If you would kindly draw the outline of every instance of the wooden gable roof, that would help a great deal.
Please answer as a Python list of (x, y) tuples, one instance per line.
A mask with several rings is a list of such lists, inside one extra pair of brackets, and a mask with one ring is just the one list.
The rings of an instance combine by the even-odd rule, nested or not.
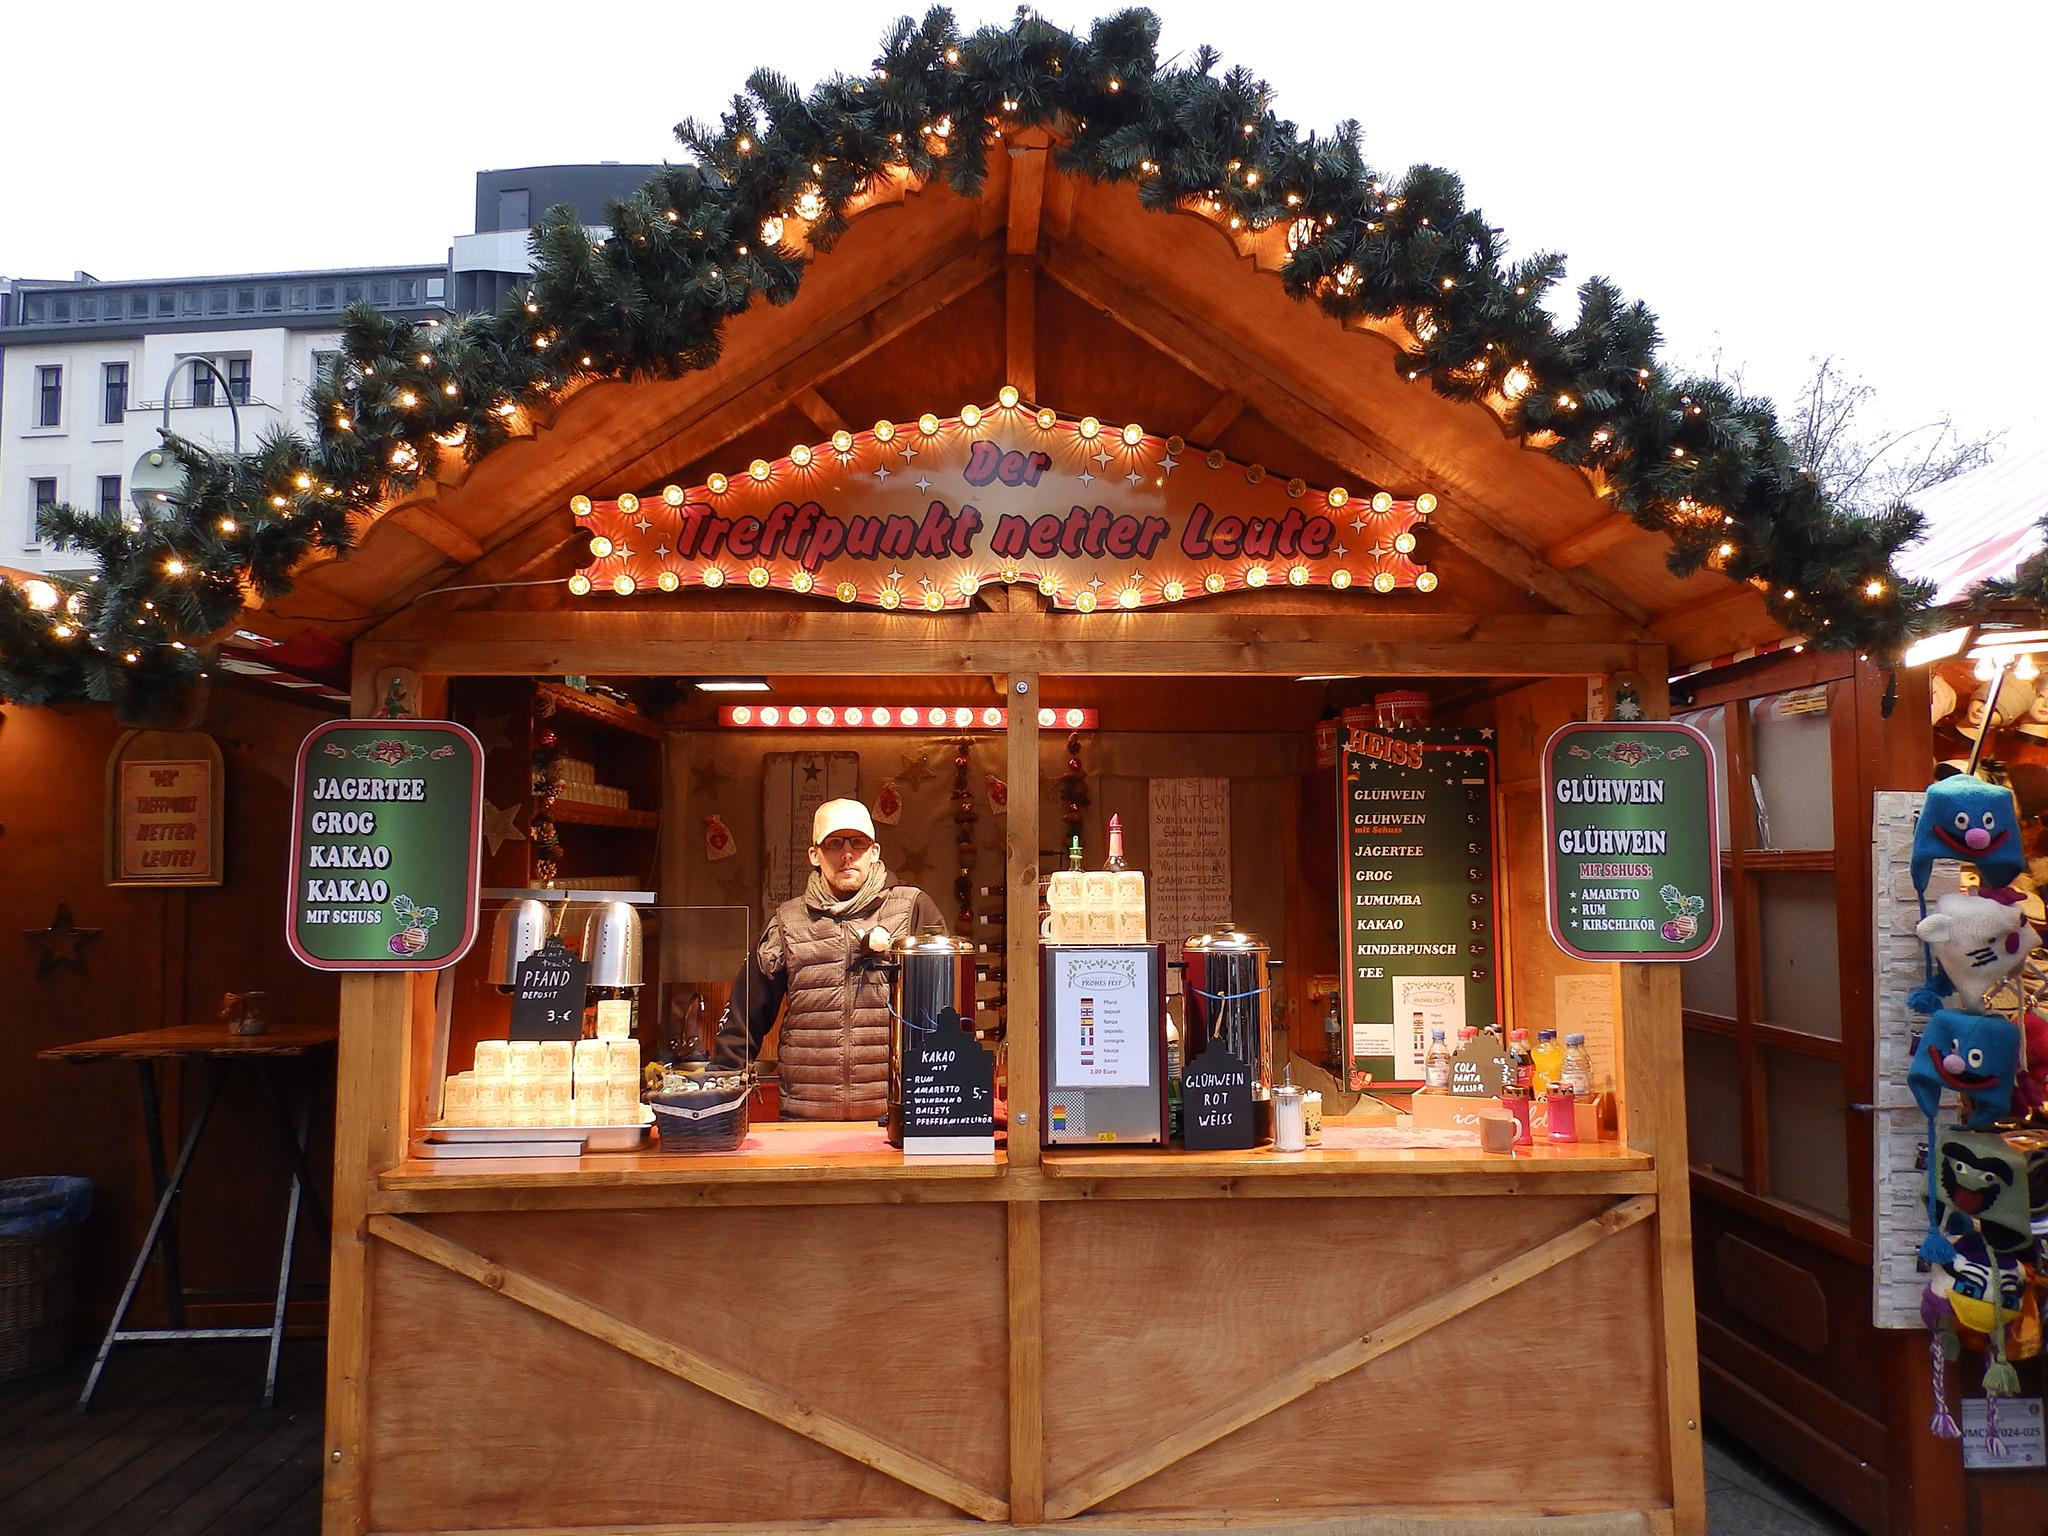
[[(1593, 479), (1510, 433), (1489, 405), (1451, 401), (1398, 372), (1399, 322), (1342, 324), (1287, 295), (1277, 274), (1285, 232), (1237, 236), (1216, 216), (1148, 213), (1130, 188), (1075, 179), (1055, 169), (1043, 133), (1019, 136), (974, 199), (896, 178), (875, 189), (829, 254), (814, 255), (791, 303), (757, 306), (728, 325), (718, 365), (668, 381), (590, 381), (555, 401), (545, 417), (519, 418), (519, 437), (470, 465), (455, 461), (367, 522), (352, 557), (303, 567), (293, 593), (244, 617), (249, 627), (282, 636), (310, 624), (340, 638), (421, 634), (447, 608), (548, 609), (572, 605), (560, 587), (494, 585), (567, 577), (581, 552), (568, 498), (643, 492), (874, 422), (991, 399), (1003, 382), (1063, 411), (1131, 420), (1320, 482), (1439, 497), (1428, 548), (1439, 591), (1374, 597), (1272, 593), (1211, 600), (1276, 612), (1368, 600), (1410, 614), (1550, 614), (1582, 617), (1623, 638), (1664, 643), (1682, 664), (1780, 636), (1755, 589), (1708, 570), (1680, 579), (1666, 568), (1667, 541), (1608, 507)], [(582, 601), (609, 615), (738, 603), (697, 594)]]

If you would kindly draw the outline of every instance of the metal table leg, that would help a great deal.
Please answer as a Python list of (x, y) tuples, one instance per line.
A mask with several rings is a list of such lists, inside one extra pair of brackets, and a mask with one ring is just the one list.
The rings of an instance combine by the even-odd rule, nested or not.
[[(146, 1130), (147, 1147), (153, 1192), (160, 1202), (164, 1198), (167, 1182), (160, 1108), (154, 1061), (138, 1059), (134, 1064), (139, 1074)], [(177, 1244), (177, 1229), (175, 1221), (165, 1223), (156, 1248), (165, 1285), (168, 1320), (173, 1328), (184, 1327), (183, 1291)]]
[[(167, 1216), (175, 1200), (201, 1136), (209, 1120), (226, 1075), (224, 1068), (217, 1067), (212, 1073), (198, 1113), (185, 1140), (175, 1168), (161, 1192), (150, 1226), (137, 1254), (113, 1316), (75, 1409), (81, 1415), (88, 1409), (115, 1343), (140, 1338), (172, 1338), (202, 1336), (211, 1330), (188, 1330), (183, 1327), (181, 1307), (178, 1327), (141, 1333), (123, 1333), (122, 1327), (150, 1257), (164, 1230)], [(146, 1091), (147, 1114), (153, 1121), (156, 1117), (153, 1082)]]
[(304, 1073), (295, 1126), (287, 1119), (283, 1096), (270, 1063), (257, 1063), (274, 1121), (286, 1147), (290, 1184), (265, 1378), (264, 1406), (275, 1406), (276, 1385), (293, 1265), (295, 1243), (302, 1203), (310, 1201), (318, 1208), (318, 1196), (311, 1187), (304, 1160), (309, 1133), (313, 1084), (311, 1071)]

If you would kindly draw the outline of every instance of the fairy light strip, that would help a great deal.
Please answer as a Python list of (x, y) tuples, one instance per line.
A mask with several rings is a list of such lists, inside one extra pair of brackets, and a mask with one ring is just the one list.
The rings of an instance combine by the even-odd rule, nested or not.
[(970, 553), (939, 574), (911, 578), (895, 570), (868, 583), (834, 573), (814, 573), (784, 554), (763, 560), (724, 552), (707, 559), (684, 559), (668, 541), (698, 509), (713, 515), (733, 492), (754, 485), (784, 490), (791, 501), (818, 485), (826, 468), (866, 474), (888, 469), (907, 447), (942, 447), (996, 419), (1037, 433), (1051, 456), (1103, 461), (1103, 480), (1184, 468), (1240, 475), (1253, 486), (1271, 477), (1262, 466), (1237, 464), (1218, 449), (1191, 449), (1182, 437), (1149, 435), (1138, 422), (1117, 425), (1092, 416), (1068, 417), (1024, 401), (1015, 386), (1004, 385), (991, 405), (967, 404), (951, 417), (928, 412), (904, 422), (884, 419), (863, 432), (842, 428), (821, 443), (795, 445), (779, 460), (757, 458), (734, 472), (713, 472), (699, 486), (666, 485), (658, 495), (573, 496), (569, 508), (587, 541), (588, 559), (567, 582), (574, 597), (676, 592), (690, 588), (785, 592), (850, 606), (929, 614), (967, 609), (984, 587), (1029, 583), (1057, 608), (1085, 614), (1155, 608), (1234, 592), (1310, 587), (1381, 594), (1436, 591), (1439, 578), (1414, 558), (1418, 535), (1437, 505), (1433, 493), (1400, 499), (1384, 491), (1354, 496), (1342, 487), (1314, 489), (1298, 478), (1285, 482), (1289, 503), (1306, 517), (1327, 516), (1350, 545), (1340, 558), (1224, 556), (1195, 560), (1180, 553), (1077, 583), (1071, 574), (1033, 558), (999, 561)]
[[(781, 728), (885, 730), (902, 729), (990, 732), (1007, 730), (1010, 712), (1001, 706), (830, 705), (774, 703), (720, 706), (717, 723), (723, 727), (743, 729), (777, 729)], [(1091, 707), (1041, 707), (1037, 712), (1037, 727), (1047, 731), (1097, 730), (1100, 713)]]

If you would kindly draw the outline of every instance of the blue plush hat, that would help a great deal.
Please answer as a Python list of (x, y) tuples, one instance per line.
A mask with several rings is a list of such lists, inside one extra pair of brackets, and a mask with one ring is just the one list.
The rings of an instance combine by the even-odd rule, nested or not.
[(1918, 1255), (1930, 1263), (1945, 1263), (1954, 1257), (1954, 1248), (1939, 1222), (1937, 1179), (1938, 1154), (1935, 1121), (1944, 1089), (1965, 1097), (1968, 1109), (1960, 1116), (1960, 1124), (1970, 1130), (1988, 1130), (2010, 1110), (2021, 1045), (2020, 1027), (2001, 1016), (1944, 1009), (1932, 1014), (1916, 1046), (1909, 1072), (1909, 1086), (1928, 1126), (1927, 1193), (1928, 1229)]
[(1910, 859), (1914, 886), (1923, 901), (1935, 859), (1949, 859), (1975, 866), (1986, 886), (2003, 887), (2026, 867), (2016, 801), (2011, 789), (1965, 774), (1937, 781), (1926, 789), (1916, 828)]

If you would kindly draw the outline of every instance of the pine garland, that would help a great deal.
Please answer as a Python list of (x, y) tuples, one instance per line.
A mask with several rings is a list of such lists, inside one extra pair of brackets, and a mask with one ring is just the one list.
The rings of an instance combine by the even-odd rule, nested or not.
[(1922, 527), (1907, 506), (1864, 518), (1834, 506), (1797, 464), (1770, 405), (1711, 380), (1675, 378), (1658, 363), (1655, 316), (1600, 278), (1581, 285), (1577, 320), (1560, 326), (1541, 305), (1564, 265), (1547, 253), (1514, 262), (1452, 173), (1424, 165), (1385, 181), (1365, 163), (1357, 122), (1318, 136), (1274, 115), (1268, 85), (1203, 48), (1183, 65), (1159, 64), (1157, 17), (1138, 8), (1100, 19), (1081, 37), (1030, 15), (963, 35), (945, 8), (894, 24), (867, 76), (836, 76), (804, 95), (775, 73), (758, 70), (716, 123), (684, 121), (676, 135), (697, 164), (667, 167), (610, 212), (611, 234), (594, 243), (571, 209), (552, 208), (536, 231), (532, 281), (496, 312), (415, 324), (358, 306), (345, 313), (341, 353), (311, 391), (315, 437), (277, 432), (242, 460), (172, 437), (184, 484), (143, 527), (62, 505), (41, 515), (43, 537), (91, 556), (98, 574), (39, 610), (23, 587), (0, 581), (0, 697), (28, 704), (102, 699), (142, 716), (208, 667), (210, 649), (251, 598), (288, 593), (292, 568), (317, 551), (347, 555), (357, 525), (456, 454), (473, 461), (506, 441), (518, 414), (592, 378), (669, 378), (717, 363), (724, 322), (757, 302), (794, 296), (805, 261), (779, 238), (792, 217), (822, 251), (845, 229), (848, 203), (886, 173), (907, 171), (976, 195), (1002, 136), (1041, 126), (1060, 139), (1059, 166), (1092, 180), (1135, 184), (1147, 209), (1201, 208), (1254, 229), (1287, 228), (1286, 288), (1334, 317), (1400, 318), (1417, 339), (1396, 366), (1451, 399), (1508, 398), (1511, 429), (1543, 438), (1555, 458), (1595, 472), (1616, 509), (1671, 540), (1670, 568), (1681, 575), (1709, 566), (1761, 587), (1775, 621), (1820, 647), (1897, 655), (1930, 591), (1895, 578), (1889, 561)]

